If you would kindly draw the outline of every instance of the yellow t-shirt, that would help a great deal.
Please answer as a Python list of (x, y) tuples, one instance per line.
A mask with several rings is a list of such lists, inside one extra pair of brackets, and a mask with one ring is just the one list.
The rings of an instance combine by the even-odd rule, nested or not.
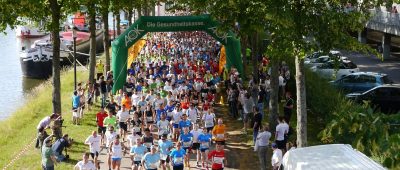
[(213, 136), (214, 136), (216, 141), (221, 141), (225, 140), (225, 128), (226, 128), (224, 124), (220, 125), (218, 125), (214, 126), (213, 130), (212, 131)]
[(97, 63), (96, 66), (97, 73), (103, 73), (104, 71), (104, 64), (102, 63)]

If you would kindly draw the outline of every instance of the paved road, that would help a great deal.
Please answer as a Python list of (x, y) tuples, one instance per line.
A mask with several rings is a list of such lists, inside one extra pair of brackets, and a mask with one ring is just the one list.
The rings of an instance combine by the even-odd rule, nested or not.
[(360, 69), (360, 71), (379, 72), (388, 74), (389, 78), (393, 80), (396, 83), (400, 83), (400, 57), (391, 56), (391, 57), (386, 59), (382, 61), (382, 60), (374, 56), (367, 56), (359, 53), (351, 52), (343, 52), (344, 55), (349, 57)]

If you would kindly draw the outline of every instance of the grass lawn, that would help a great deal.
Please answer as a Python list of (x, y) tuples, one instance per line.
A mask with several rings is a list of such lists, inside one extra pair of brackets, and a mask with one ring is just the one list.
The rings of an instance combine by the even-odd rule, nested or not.
[[(41, 85), (34, 90), (23, 107), (19, 108), (11, 117), (1, 122), (0, 130), (3, 137), (0, 140), (0, 167), (5, 167), (12, 160), (17, 157), (20, 157), (14, 163), (10, 165), (8, 169), (41, 169), (41, 159), (40, 150), (34, 148), (36, 135), (36, 127), (40, 120), (52, 113), (52, 84), (48, 81)], [(67, 133), (76, 141), (68, 152), (70, 156), (70, 162), (59, 164), (55, 169), (70, 169), (82, 158), (82, 153), (88, 150), (88, 146), (84, 145), (83, 143), (86, 137), (90, 135), (92, 130), (96, 130), (95, 113), (99, 110), (97, 106), (92, 108), (91, 112), (86, 112), (80, 126), (72, 125), (71, 100), (74, 84), (73, 70), (67, 70), (62, 73), (61, 80), (61, 90), (62, 112), (64, 123), (63, 134)], [(87, 71), (78, 71), (77, 76), (77, 82), (87, 80), (88, 75)], [(26, 151), (19, 155), (24, 147), (27, 147)], [(46, 131), (51, 134), (50, 130)], [(32, 146), (26, 146), (30, 144)]]

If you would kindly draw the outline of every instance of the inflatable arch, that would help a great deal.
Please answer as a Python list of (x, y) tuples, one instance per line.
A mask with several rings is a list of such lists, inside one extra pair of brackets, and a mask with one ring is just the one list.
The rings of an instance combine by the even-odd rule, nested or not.
[(113, 94), (114, 94), (120, 89), (122, 89), (126, 80), (127, 72), (127, 67), (128, 49), (148, 32), (168, 32), (191, 31), (204, 31), (206, 32), (226, 47), (226, 66), (229, 70), (233, 65), (242, 76), (243, 70), (243, 65), (241, 57), (240, 42), (231, 31), (224, 33), (217, 32), (218, 23), (211, 19), (210, 15), (201, 15), (199, 16), (142, 16), (116, 39), (112, 44), (112, 67), (114, 79)]

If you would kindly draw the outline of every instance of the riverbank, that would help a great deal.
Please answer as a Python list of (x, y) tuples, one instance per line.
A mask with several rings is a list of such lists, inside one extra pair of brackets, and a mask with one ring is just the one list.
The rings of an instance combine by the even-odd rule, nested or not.
[[(37, 87), (27, 96), (24, 104), (14, 113), (7, 119), (0, 121), (1, 126), (0, 127), (2, 138), (0, 138), (0, 167), (5, 167), (10, 164), (7, 169), (41, 169), (41, 158), (40, 151), (34, 148), (34, 140), (36, 137), (36, 127), (40, 120), (52, 113), (52, 86), (50, 81), (47, 81)], [(63, 70), (61, 74), (61, 92), (62, 112), (64, 120), (64, 124), (63, 133), (68, 133), (76, 141), (73, 146), (68, 152), (71, 159), (66, 163), (59, 164), (55, 169), (71, 169), (81, 158), (82, 153), (87, 150), (87, 146), (83, 144), (83, 140), (96, 128), (95, 121), (95, 113), (98, 109), (94, 107), (90, 113), (86, 111), (81, 126), (72, 125), (71, 119), (71, 98), (74, 86), (74, 78), (73, 69)], [(84, 70), (77, 71), (77, 80), (82, 81), (87, 80), (88, 71)], [(50, 129), (47, 133), (51, 134)]]

